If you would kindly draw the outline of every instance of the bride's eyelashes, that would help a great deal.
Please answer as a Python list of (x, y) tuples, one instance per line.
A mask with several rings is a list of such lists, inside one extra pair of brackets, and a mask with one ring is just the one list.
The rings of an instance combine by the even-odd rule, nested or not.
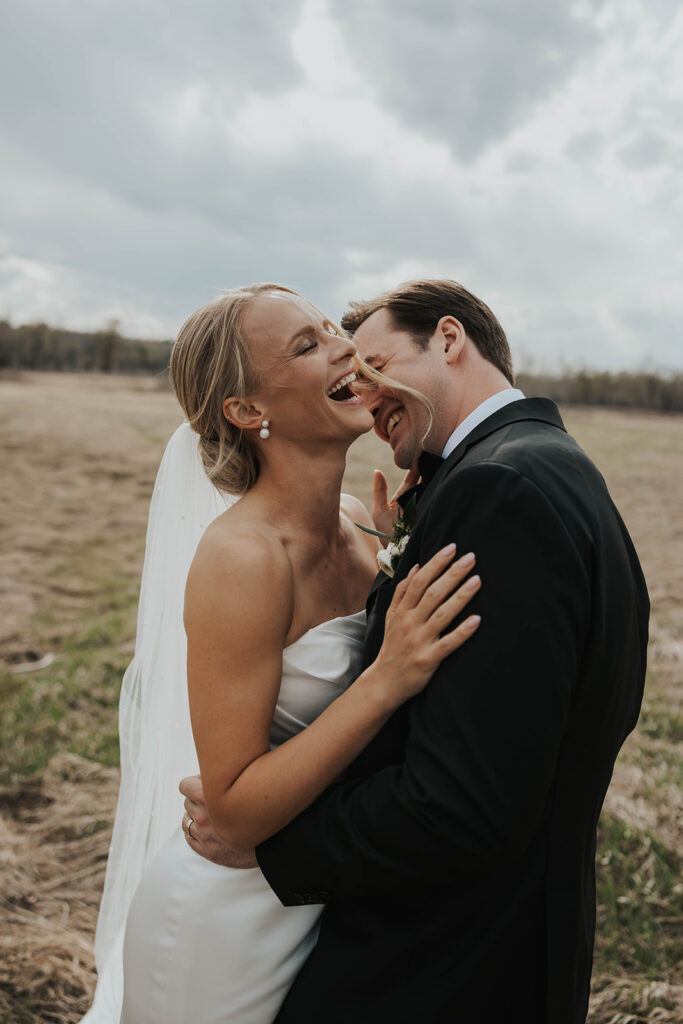
[(312, 342), (298, 351), (297, 355), (302, 355), (317, 348), (317, 342)]
[[(310, 342), (299, 350), (296, 354), (298, 356), (302, 355), (317, 348), (319, 343), (313, 337)], [(340, 333), (332, 323), (326, 323), (324, 327), (325, 332), (334, 337), (341, 337)]]

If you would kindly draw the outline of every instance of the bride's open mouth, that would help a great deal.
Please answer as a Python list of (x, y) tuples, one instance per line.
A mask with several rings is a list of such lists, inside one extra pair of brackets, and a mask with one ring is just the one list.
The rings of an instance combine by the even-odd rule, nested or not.
[(356, 372), (349, 372), (341, 378), (328, 390), (327, 395), (328, 399), (338, 404), (360, 404), (361, 398), (353, 392), (350, 385), (356, 380)]

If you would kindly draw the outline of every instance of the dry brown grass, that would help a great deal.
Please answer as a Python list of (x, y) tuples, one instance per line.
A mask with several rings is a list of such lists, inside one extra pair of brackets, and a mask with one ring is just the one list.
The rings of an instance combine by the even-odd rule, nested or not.
[(54, 756), (41, 779), (31, 778), (0, 789), (3, 901), (3, 933), (0, 939), (0, 1018), (7, 1020), (74, 1021), (85, 1011), (92, 986), (93, 970), (92, 937), (103, 882), (119, 773), (65, 752)]
[[(94, 983), (92, 941), (117, 788), (115, 721), (119, 680), (131, 651), (148, 500), (164, 442), (182, 417), (162, 382), (148, 378), (28, 374), (0, 380), (0, 429), (4, 479), (0, 523), (4, 544), (0, 559), (0, 657), (6, 669), (0, 677), (3, 755), (0, 795), (0, 897), (5, 925), (0, 942), (0, 1023), (77, 1021), (88, 1006)], [(641, 724), (623, 750), (608, 797), (599, 853), (600, 890), (599, 936), (591, 1015), (592, 1024), (626, 1024), (630, 1021), (677, 1021), (683, 1018), (683, 988), (675, 966), (680, 953), (681, 737), (680, 675), (683, 658), (683, 523), (683, 418), (571, 409), (566, 424), (601, 467), (641, 554), (653, 600), (651, 671)], [(355, 447), (349, 461), (346, 488), (368, 502), (371, 466), (380, 465), (398, 480), (387, 449), (370, 434)], [(56, 654), (54, 663), (35, 673), (15, 676), (7, 669), (48, 653)]]

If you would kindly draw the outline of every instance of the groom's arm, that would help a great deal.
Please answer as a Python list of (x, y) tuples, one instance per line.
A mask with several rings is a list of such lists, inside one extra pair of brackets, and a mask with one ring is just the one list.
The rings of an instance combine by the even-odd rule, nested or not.
[(442, 879), (488, 868), (523, 853), (538, 824), (552, 780), (578, 672), (589, 607), (589, 582), (583, 561), (558, 514), (538, 487), (511, 468), (485, 464), (463, 471), (446, 483), (438, 508), (432, 508), (425, 519), (420, 561), (453, 539), (461, 552), (475, 551), (484, 586), (470, 610), (483, 615), (479, 633), (440, 666), (426, 690), (411, 703), (409, 736), (404, 760), (363, 780), (339, 784), (324, 793), (313, 806), (257, 849), (258, 862), (272, 887), (285, 905), (336, 900), (398, 890), (407, 883), (438, 884)]

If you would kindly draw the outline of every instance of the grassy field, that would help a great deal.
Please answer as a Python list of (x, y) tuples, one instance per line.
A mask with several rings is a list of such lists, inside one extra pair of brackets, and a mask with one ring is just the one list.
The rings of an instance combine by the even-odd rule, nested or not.
[[(77, 1021), (87, 1007), (94, 983), (92, 941), (117, 787), (116, 714), (120, 679), (133, 650), (137, 591), (143, 555), (146, 517), (154, 476), (166, 439), (181, 419), (180, 411), (163, 382), (154, 378), (119, 378), (96, 375), (26, 374), (0, 377), (0, 440), (2, 459), (0, 586), (0, 897), (5, 925), (0, 940), (0, 1024)], [(621, 752), (600, 825), (598, 932), (591, 1017), (592, 1024), (683, 1019), (683, 980), (675, 974), (681, 955), (682, 898), (681, 857), (683, 717), (680, 686), (683, 651), (683, 417), (567, 409), (565, 423), (601, 468), (641, 555), (653, 602), (649, 679), (640, 724)], [(387, 449), (370, 434), (352, 449), (345, 488), (368, 501), (372, 466), (381, 466), (398, 478)]]

